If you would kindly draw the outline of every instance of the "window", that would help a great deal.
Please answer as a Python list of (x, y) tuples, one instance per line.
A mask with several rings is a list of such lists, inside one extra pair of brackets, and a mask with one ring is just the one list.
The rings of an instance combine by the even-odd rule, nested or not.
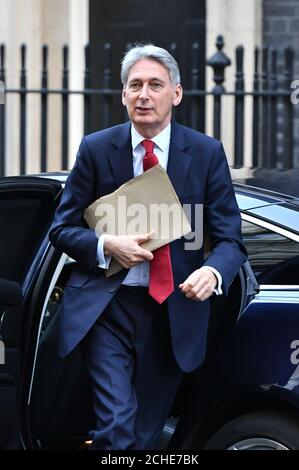
[(51, 220), (50, 216), (53, 212), (53, 197), (49, 194), (43, 191), (17, 190), (5, 191), (0, 193), (0, 221), (1, 225), (0, 236), (0, 278), (3, 278), (22, 282), (32, 262), (33, 258), (41, 243)]
[(299, 285), (299, 244), (296, 242), (276, 233), (247, 221), (242, 220), (242, 224), (243, 240), (247, 250), (249, 261), (259, 283), (262, 284), (274, 284)]

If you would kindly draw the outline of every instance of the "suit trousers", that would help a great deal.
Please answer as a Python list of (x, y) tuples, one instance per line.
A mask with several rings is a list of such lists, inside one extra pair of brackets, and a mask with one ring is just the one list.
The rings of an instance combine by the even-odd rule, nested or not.
[(131, 287), (122, 285), (83, 341), (82, 346), (83, 356), (90, 375), (96, 421), (96, 428), (89, 433), (92, 441), (91, 449), (103, 450), (148, 449), (154, 448), (170, 411), (183, 374), (174, 357), (171, 344), (169, 322), (166, 302), (160, 306), (148, 294), (148, 289), (144, 287)]

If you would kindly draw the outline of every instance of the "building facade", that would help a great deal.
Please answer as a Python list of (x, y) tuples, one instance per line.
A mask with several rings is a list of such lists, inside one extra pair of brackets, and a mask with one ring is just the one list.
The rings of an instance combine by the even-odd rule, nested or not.
[[(188, 59), (188, 38), (195, 38), (198, 30), (198, 43), (202, 54), (199, 71), (200, 84), (210, 91), (214, 85), (212, 67), (204, 67), (205, 58), (211, 57), (215, 52), (215, 41), (218, 34), (224, 35), (224, 51), (233, 63), (225, 69), (225, 91), (232, 91), (235, 83), (235, 48), (241, 44), (245, 47), (244, 66), (245, 89), (249, 91), (253, 89), (254, 63), (254, 48), (265, 45), (278, 47), (282, 51), (283, 47), (290, 45), (296, 50), (294, 78), (299, 75), (298, 47), (299, 43), (299, 0), (240, 0), (208, 0), (197, 2), (179, 0), (160, 2), (151, 2), (151, 10), (144, 14), (146, 2), (142, 0), (122, 0), (117, 2), (102, 0), (53, 0), (49, 2), (41, 0), (0, 0), (0, 43), (6, 44), (5, 79), (6, 88), (13, 90), (20, 86), (20, 44), (27, 44), (26, 70), (27, 88), (40, 89), (42, 74), (42, 44), (49, 45), (48, 63), (48, 88), (53, 90), (62, 88), (62, 48), (64, 44), (69, 44), (69, 89), (82, 91), (84, 80), (84, 46), (90, 41), (92, 53), (92, 75), (93, 86), (102, 87), (103, 83), (96, 78), (104, 74), (105, 64), (101, 52), (107, 42), (115, 43), (113, 62), (110, 72), (113, 77), (113, 87), (120, 88), (119, 73), (119, 59), (125, 46), (137, 39), (152, 40), (168, 47), (176, 40), (176, 49), (185, 52), (178, 57), (183, 69), (184, 80), (188, 82), (188, 74), (184, 73)], [(19, 174), (19, 116), (20, 112), (19, 95), (11, 92), (6, 99), (6, 125), (5, 158), (6, 174)], [(40, 95), (32, 93), (27, 99), (26, 144), (26, 173), (34, 173), (40, 170)], [(47, 128), (47, 170), (59, 170), (61, 166), (61, 95), (53, 93), (49, 98)], [(69, 99), (68, 167), (72, 166), (78, 145), (83, 134), (83, 97), (74, 95)], [(234, 144), (234, 131), (233, 126), (234, 96), (226, 96), (222, 103), (222, 138), (231, 164)], [(246, 98), (244, 120), (244, 165), (249, 168), (252, 163), (252, 99)], [(206, 97), (203, 111), (205, 115), (205, 132), (213, 136), (212, 97)], [(295, 165), (299, 166), (299, 147), (298, 110), (295, 105), (294, 133), (295, 137)], [(279, 127), (279, 121), (284, 118), (278, 113), (278, 145), (285, 137)], [(93, 128), (97, 127), (97, 107), (93, 111)], [(162, 16), (157, 9), (163, 3), (165, 9)], [(194, 5), (198, 5), (198, 11), (193, 12)], [(182, 83), (188, 89), (189, 84)], [(189, 11), (182, 13), (189, 6)], [(169, 25), (177, 25), (172, 29)], [(97, 57), (100, 65), (96, 65)]]

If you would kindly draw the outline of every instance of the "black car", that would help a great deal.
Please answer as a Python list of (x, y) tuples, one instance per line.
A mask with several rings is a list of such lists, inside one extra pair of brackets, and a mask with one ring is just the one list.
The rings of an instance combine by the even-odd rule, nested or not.
[[(202, 366), (185, 377), (179, 390), (168, 421), (161, 437), (160, 448), (183, 449), (299, 449), (299, 194), (285, 195), (254, 186), (254, 177), (250, 184), (236, 183), (235, 189), (243, 221), (243, 238), (249, 254), (249, 261), (242, 268), (230, 288), (228, 297), (213, 297), (206, 360)], [(0, 449), (86, 449), (88, 445), (88, 430), (92, 428), (94, 418), (87, 375), (82, 363), (79, 346), (63, 360), (57, 353), (57, 319), (65, 286), (76, 262), (52, 248), (47, 236), (68, 173), (59, 173), (35, 176), (1, 178), (0, 183), (0, 379)]]

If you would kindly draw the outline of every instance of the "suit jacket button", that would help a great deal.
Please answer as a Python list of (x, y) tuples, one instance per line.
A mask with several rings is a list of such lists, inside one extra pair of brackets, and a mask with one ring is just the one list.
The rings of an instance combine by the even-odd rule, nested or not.
[(114, 288), (116, 287), (110, 287), (109, 289), (109, 293), (114, 293), (116, 289)]

